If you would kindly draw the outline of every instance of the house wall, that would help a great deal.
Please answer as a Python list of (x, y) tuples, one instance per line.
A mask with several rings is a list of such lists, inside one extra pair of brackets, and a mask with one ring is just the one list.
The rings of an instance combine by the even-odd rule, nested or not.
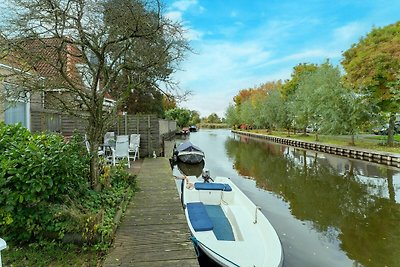
[[(5, 104), (5, 100), (3, 96), (4, 88), (4, 84), (2, 80), (1, 81), (1, 77), (0, 80), (0, 121), (3, 122), (4, 122), (5, 118), (4, 119)], [(9, 74), (9, 71), (6, 71), (4, 68), (0, 67), (0, 77), (3, 75)]]

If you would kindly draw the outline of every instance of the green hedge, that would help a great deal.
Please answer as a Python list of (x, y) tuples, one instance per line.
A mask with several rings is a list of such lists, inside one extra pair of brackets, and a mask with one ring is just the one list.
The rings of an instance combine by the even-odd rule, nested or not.
[(20, 125), (6, 125), (0, 122), (0, 235), (4, 238), (15, 241), (31, 241), (42, 237), (45, 233), (59, 231), (60, 227), (58, 223), (54, 218), (54, 206), (61, 205), (65, 202), (66, 198), (71, 199), (79, 198), (88, 189), (87, 180), (89, 170), (88, 157), (84, 150), (81, 138), (74, 136), (69, 143), (64, 143), (62, 136), (55, 134), (32, 134)]

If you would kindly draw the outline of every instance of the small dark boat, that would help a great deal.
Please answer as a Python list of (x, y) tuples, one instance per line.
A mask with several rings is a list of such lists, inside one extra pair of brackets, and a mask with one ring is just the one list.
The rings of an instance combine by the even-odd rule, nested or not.
[(196, 164), (188, 164), (181, 161), (177, 161), (177, 167), (180, 172), (184, 175), (189, 176), (194, 176), (199, 177), (203, 174), (202, 173), (205, 163), (203, 159), (200, 163)]
[(178, 130), (176, 133), (176, 135), (189, 135), (190, 133), (190, 129), (187, 127), (182, 128), (179, 132)]
[(179, 160), (185, 163), (194, 164), (200, 163), (204, 158), (204, 153), (201, 149), (194, 145), (189, 141), (187, 141), (181, 144), (175, 149), (174, 154)]

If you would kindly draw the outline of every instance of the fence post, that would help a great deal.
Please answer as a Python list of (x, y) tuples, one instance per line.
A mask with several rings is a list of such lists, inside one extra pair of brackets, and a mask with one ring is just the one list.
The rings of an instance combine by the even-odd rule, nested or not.
[(7, 245), (5, 241), (1, 238), (0, 239), (0, 267), (2, 267), (1, 252), (1, 251), (7, 247)]
[(148, 143), (147, 151), (148, 153), (148, 157), (151, 157), (152, 153), (151, 154), (150, 143), (151, 138), (150, 134), (151, 136), (151, 131), (150, 126), (151, 128), (150, 119), (150, 115), (147, 115), (147, 131), (148, 129), (147, 133)]

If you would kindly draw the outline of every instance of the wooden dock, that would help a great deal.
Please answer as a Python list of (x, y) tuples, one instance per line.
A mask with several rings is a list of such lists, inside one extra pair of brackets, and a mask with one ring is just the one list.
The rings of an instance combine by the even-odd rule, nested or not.
[(120, 226), (117, 231), (113, 247), (103, 263), (104, 267), (115, 266), (199, 266), (193, 245), (189, 239), (190, 235), (176, 186), (169, 163), (168, 158), (161, 158), (151, 159), (145, 158), (137, 178), (137, 183), (139, 190), (134, 196), (125, 213)]

